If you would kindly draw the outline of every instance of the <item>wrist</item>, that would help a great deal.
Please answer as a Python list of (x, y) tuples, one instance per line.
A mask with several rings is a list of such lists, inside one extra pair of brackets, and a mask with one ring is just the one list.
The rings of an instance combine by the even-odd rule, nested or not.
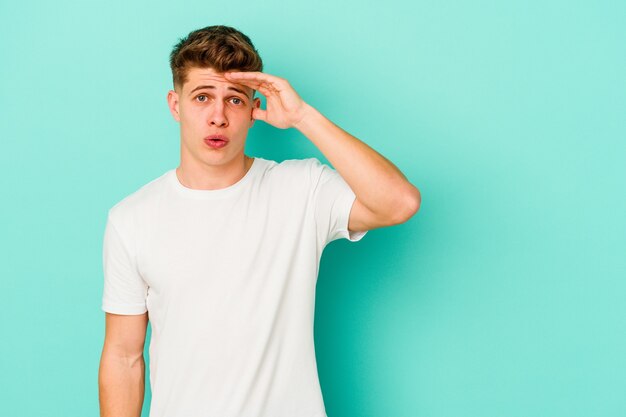
[(315, 109), (305, 102), (302, 109), (301, 115), (298, 121), (293, 124), (293, 127), (297, 129), (302, 132), (303, 129), (310, 125), (311, 120), (315, 115)]

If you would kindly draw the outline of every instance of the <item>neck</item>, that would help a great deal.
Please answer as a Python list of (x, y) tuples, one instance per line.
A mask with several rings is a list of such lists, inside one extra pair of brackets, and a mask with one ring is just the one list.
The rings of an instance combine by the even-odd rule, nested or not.
[(191, 189), (206, 190), (216, 190), (228, 187), (236, 183), (243, 178), (250, 168), (254, 159), (242, 154), (240, 158), (235, 159), (226, 164), (220, 165), (209, 165), (197, 163), (196, 164), (184, 163), (184, 160), (176, 169), (176, 174), (180, 183), (184, 186)]

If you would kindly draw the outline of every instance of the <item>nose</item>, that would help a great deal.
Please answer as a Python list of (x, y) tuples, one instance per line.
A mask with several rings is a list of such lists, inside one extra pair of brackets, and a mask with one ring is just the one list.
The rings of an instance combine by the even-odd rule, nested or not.
[(225, 112), (225, 106), (223, 102), (219, 100), (216, 100), (213, 105), (210, 112), (208, 120), (209, 124), (213, 126), (221, 127), (225, 127), (229, 124)]

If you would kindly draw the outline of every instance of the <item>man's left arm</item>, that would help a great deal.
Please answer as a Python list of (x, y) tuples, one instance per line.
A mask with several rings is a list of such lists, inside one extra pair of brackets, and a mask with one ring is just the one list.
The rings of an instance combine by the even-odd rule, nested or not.
[(305, 104), (304, 116), (294, 126), (318, 148), (348, 184), (357, 197), (350, 213), (348, 228), (351, 231), (360, 231), (398, 224), (406, 221), (418, 211), (421, 200), (420, 191), (409, 182), (399, 169), (383, 156), (370, 147), (335, 124), (310, 105)]
[(420, 191), (411, 184), (397, 167), (373, 149), (332, 122), (303, 100), (285, 79), (259, 72), (231, 72), (224, 75), (234, 83), (239, 83), (259, 91), (266, 97), (266, 109), (252, 108), (252, 118), (262, 120), (278, 128), (295, 127), (316, 146), (334, 167), (354, 192), (356, 200), (350, 213), (348, 229), (353, 232), (404, 223), (418, 211), (421, 201)]

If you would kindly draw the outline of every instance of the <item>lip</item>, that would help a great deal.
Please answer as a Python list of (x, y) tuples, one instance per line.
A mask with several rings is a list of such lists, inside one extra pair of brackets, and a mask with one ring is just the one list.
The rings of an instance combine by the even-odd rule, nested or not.
[(205, 141), (212, 139), (217, 139), (222, 140), (228, 142), (229, 140), (226, 136), (222, 135), (210, 135), (204, 138)]
[(223, 148), (228, 145), (229, 140), (226, 136), (222, 135), (211, 135), (204, 138), (204, 142), (209, 148), (214, 149), (219, 149)]

